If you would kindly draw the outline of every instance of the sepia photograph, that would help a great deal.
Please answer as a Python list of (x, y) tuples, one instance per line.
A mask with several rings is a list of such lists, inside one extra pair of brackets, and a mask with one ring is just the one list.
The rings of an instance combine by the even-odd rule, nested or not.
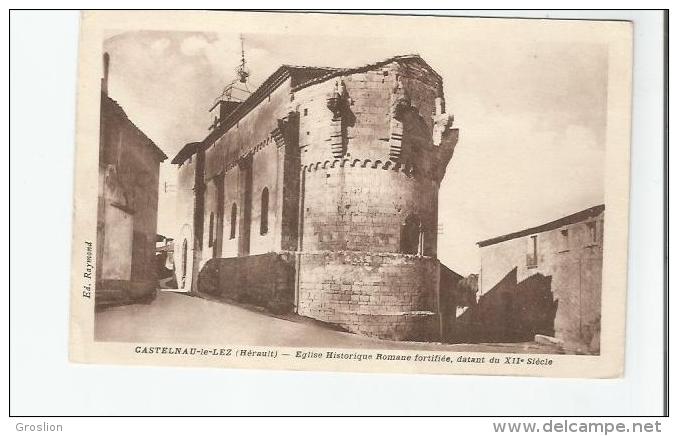
[(617, 378), (623, 371), (627, 247), (632, 26), (628, 22), (533, 20), (233, 12), (98, 12), (83, 13), (81, 33), (71, 327), (71, 360), (84, 362), (430, 373), (479, 373)]
[(9, 9), (9, 244), (7, 425), (16, 432), (55, 432), (67, 434), (253, 434), (345, 436), (349, 433), (398, 435), (536, 433), (669, 433), (668, 218), (669, 10), (593, 9), (536, 9), (540, 4), (523, 2), (524, 10), (493, 2), (494, 9), (366, 9), (409, 7), (401, 2), (342, 3), (343, 9), (280, 9), (282, 4), (196, 4), (170, 0), (157, 10), (153, 4), (100, 1), (92, 9)]

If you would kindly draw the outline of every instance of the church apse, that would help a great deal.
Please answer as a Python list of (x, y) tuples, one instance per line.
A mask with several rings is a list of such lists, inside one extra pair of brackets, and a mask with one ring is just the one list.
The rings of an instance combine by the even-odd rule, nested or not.
[(430, 340), (440, 338), (439, 280), (441, 267), (437, 257), (438, 189), (459, 136), (451, 115), (446, 113), (441, 77), (417, 55), (399, 56), (354, 69), (282, 66), (243, 101), (233, 104), (193, 153), (186, 152), (176, 161), (181, 169), (200, 150), (205, 156), (204, 171), (196, 177), (195, 186), (205, 185), (204, 212), (193, 221), (179, 224), (194, 228), (199, 220), (203, 229), (203, 250), (193, 252), (191, 262), (176, 258), (175, 265), (194, 262), (199, 272), (190, 285), (193, 293), (207, 293), (230, 299), (248, 300), (248, 296), (233, 296), (248, 289), (238, 274), (225, 274), (235, 263), (252, 274), (269, 275), (250, 300), (267, 307), (265, 294), (275, 301), (274, 306), (338, 326), (355, 333), (402, 340)]

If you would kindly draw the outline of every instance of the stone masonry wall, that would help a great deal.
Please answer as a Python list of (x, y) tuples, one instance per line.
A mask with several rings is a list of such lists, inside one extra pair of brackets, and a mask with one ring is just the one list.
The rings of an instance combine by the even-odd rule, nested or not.
[(208, 260), (200, 272), (198, 282), (198, 293), (207, 294), (217, 297), (264, 307), (274, 313), (282, 313), (291, 311), (294, 303), (294, 256), (287, 253), (270, 253), (266, 254), (231, 258), (219, 258)]
[[(378, 68), (356, 72), (295, 92), (293, 103), (299, 115), (300, 136), (299, 141), (303, 191), (300, 244), (298, 314), (339, 325), (351, 332), (398, 340), (424, 340), (439, 339), (438, 293), (439, 263), (436, 258), (439, 169), (448, 164), (433, 141), (434, 119), (437, 99), (442, 97), (441, 78), (415, 62), (410, 65), (394, 62)], [(423, 235), (423, 256), (401, 254), (413, 250), (403, 245), (403, 238), (411, 242), (412, 234), (404, 231), (408, 222), (420, 222)]]
[(412, 178), (399, 171), (370, 168), (348, 163), (342, 167), (340, 163), (334, 167), (322, 168), (306, 173), (304, 207), (303, 250), (348, 250), (353, 251), (400, 252), (401, 229), (408, 216), (418, 216), (422, 223), (424, 232), (424, 254), (434, 256), (436, 252), (437, 231), (437, 187), (429, 180)]
[[(384, 76), (381, 70), (354, 74), (343, 78), (350, 102), (348, 107), (346, 140), (348, 141), (347, 158), (358, 158), (384, 161), (388, 159), (388, 150), (391, 89), (394, 85), (394, 74)], [(294, 102), (300, 115), (300, 144), (302, 165), (324, 161), (331, 158), (332, 113), (327, 107), (327, 98), (333, 91), (337, 78), (296, 92)]]
[[(570, 224), (557, 229), (509, 240), (481, 248), (481, 264), (480, 297), (489, 301), (493, 293), (503, 292), (516, 293), (516, 284), (529, 283), (537, 277), (548, 278), (548, 287), (556, 306), (553, 322), (553, 332), (549, 333), (568, 342), (588, 345), (595, 352), (597, 348), (598, 332), (600, 328), (602, 275), (603, 215), (580, 222)], [(526, 262), (526, 254), (532, 250), (530, 236), (537, 236), (537, 259), (531, 263)], [(513, 270), (516, 278), (511, 287), (499, 286)], [(567, 238), (562, 234), (567, 230)]]
[(433, 258), (393, 254), (386, 254), (346, 252), (323, 252), (319, 253), (301, 253), (299, 264), (299, 293), (298, 314), (339, 325), (351, 332), (397, 340), (429, 340), (437, 338), (438, 319), (437, 315), (438, 261)]
[[(301, 246), (303, 250), (343, 250), (389, 252), (401, 252), (401, 229), (408, 217), (416, 216), (422, 223), (424, 234), (424, 255), (435, 256), (437, 251), (437, 209), (438, 183), (431, 175), (431, 168), (436, 165), (436, 148), (432, 142), (434, 101), (441, 91), (440, 79), (417, 65), (405, 65), (395, 62), (381, 67), (344, 76), (295, 92), (293, 103), (299, 114), (299, 143), (301, 164), (305, 171)], [(339, 82), (343, 84), (347, 106), (344, 114), (346, 153), (340, 160), (332, 154), (333, 133), (333, 112), (327, 108), (328, 99)], [(394, 95), (397, 91), (406, 94), (412, 104), (411, 117), (405, 121), (402, 141), (403, 159), (394, 161), (391, 155), (391, 135)]]

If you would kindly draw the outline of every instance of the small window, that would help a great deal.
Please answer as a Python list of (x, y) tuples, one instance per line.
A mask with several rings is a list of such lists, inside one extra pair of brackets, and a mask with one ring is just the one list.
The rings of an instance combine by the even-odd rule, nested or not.
[(208, 246), (212, 248), (214, 241), (214, 212), (210, 213), (209, 222)]
[(569, 251), (569, 231), (568, 229), (567, 229), (560, 230), (559, 235), (558, 251), (561, 252), (565, 252)]
[(400, 249), (401, 253), (408, 254), (422, 254), (423, 236), (421, 222), (416, 215), (409, 215), (406, 219), (401, 228)]
[(260, 234), (263, 235), (268, 233), (268, 220), (269, 198), (269, 192), (268, 188), (264, 188), (261, 195), (261, 207), (260, 230)]
[(307, 116), (308, 114), (308, 110), (309, 109), (305, 108), (303, 114), (304, 112), (304, 116)]
[(531, 268), (537, 267), (538, 263), (538, 246), (537, 235), (529, 236), (526, 258), (526, 267)]
[(597, 222), (593, 221), (587, 223), (587, 239), (588, 245), (597, 245), (598, 241), (598, 236), (596, 223)]
[(237, 220), (237, 206), (234, 202), (231, 209), (230, 230), (230, 234), (229, 239), (235, 239), (236, 234)]

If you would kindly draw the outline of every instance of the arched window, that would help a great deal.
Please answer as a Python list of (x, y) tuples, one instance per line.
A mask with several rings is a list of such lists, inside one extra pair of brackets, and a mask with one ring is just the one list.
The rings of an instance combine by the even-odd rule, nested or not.
[(421, 221), (416, 215), (409, 215), (406, 219), (401, 228), (400, 251), (405, 254), (422, 254), (423, 237)]
[(235, 239), (236, 235), (237, 221), (237, 206), (234, 202), (231, 209), (230, 228), (230, 235), (229, 239)]
[(208, 237), (209, 235), (208, 243), (208, 247), (212, 247), (214, 243), (214, 212), (210, 213), (209, 222), (209, 232)]
[(260, 230), (260, 234), (263, 235), (268, 233), (268, 220), (269, 198), (269, 190), (265, 187), (262, 192), (261, 197), (261, 207)]
[(184, 286), (184, 282), (186, 277), (187, 271), (187, 264), (188, 248), (188, 244), (186, 239), (184, 239), (182, 245), (181, 257), (182, 279), (182, 289)]

